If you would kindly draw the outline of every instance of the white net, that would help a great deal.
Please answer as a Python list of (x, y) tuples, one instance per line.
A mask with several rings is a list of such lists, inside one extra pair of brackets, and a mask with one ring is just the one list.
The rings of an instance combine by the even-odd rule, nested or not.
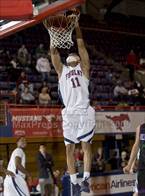
[[(72, 40), (72, 33), (74, 29), (77, 22), (78, 22), (79, 16), (74, 14), (72, 14), (72, 15), (60, 17), (62, 19), (59, 22), (59, 27), (56, 27), (54, 23), (54, 20), (55, 22), (58, 16), (56, 16), (53, 18), (53, 20), (49, 20), (51, 19), (49, 18), (44, 21), (44, 24), (47, 29), (50, 36), (50, 45), (55, 48), (60, 48), (69, 49), (74, 44)], [(65, 27), (63, 26), (64, 24), (65, 21)], [(54, 18), (56, 17), (56, 19), (55, 20)]]

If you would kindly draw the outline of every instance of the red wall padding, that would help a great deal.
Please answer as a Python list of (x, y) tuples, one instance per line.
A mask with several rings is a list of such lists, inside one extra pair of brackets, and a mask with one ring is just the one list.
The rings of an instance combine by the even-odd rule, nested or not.
[(5, 19), (14, 20), (27, 19), (32, 17), (33, 10), (32, 5), (32, 0), (0, 0), (0, 19)]

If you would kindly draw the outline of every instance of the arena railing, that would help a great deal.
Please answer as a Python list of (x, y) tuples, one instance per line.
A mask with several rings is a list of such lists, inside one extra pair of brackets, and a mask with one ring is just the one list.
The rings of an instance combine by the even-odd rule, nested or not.
[[(94, 107), (96, 111), (137, 111), (135, 112), (140, 111), (145, 111), (145, 106), (92, 106)], [(7, 104), (7, 107), (10, 108), (29, 108), (27, 107), (32, 108), (63, 108), (63, 106), (62, 105), (58, 105), (50, 104), (46, 106), (38, 105), (18, 104)]]

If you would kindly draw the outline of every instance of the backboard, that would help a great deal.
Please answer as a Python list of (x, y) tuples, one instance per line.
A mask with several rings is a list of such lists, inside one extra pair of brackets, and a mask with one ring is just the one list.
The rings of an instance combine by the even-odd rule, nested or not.
[[(35, 4), (33, 6), (33, 15), (32, 19), (20, 21), (14, 21), (4, 20), (0, 20), (0, 39), (15, 33), (29, 27), (37, 24), (44, 20), (47, 16), (53, 15), (60, 12), (65, 12), (63, 11), (68, 10), (71, 8), (78, 6), (86, 1), (84, 0), (45, 0), (41, 1), (37, 0), (33, 0), (33, 1)], [(42, 3), (39, 3), (40, 2)]]

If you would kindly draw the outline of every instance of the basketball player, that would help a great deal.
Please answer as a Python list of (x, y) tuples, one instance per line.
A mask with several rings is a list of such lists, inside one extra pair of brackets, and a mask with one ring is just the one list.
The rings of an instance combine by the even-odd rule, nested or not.
[(27, 184), (26, 185), (25, 176), (30, 177), (29, 173), (28, 172), (25, 168), (25, 156), (24, 149), (26, 146), (26, 141), (25, 137), (19, 137), (17, 141), (17, 148), (12, 152), (10, 160), (8, 166), (8, 170), (13, 172), (15, 175), (15, 177), (12, 177), (7, 175), (4, 181), (4, 196), (30, 196), (30, 195)]
[[(94, 109), (90, 106), (89, 99), (88, 84), (89, 86), (89, 71), (90, 65), (88, 53), (85, 46), (79, 24), (77, 24), (75, 29), (76, 31), (78, 50), (79, 55), (73, 53), (68, 56), (66, 60), (67, 65), (63, 65), (61, 61), (60, 54), (56, 48), (50, 47), (51, 59), (59, 78), (59, 88), (63, 102), (66, 107), (62, 110), (63, 126), (63, 130), (64, 140), (66, 147), (66, 153), (68, 170), (70, 174), (70, 178), (72, 185), (73, 192), (73, 196), (77, 196), (80, 195), (80, 192), (90, 192), (88, 180), (90, 176), (91, 162), (92, 157), (91, 150), (91, 144), (92, 138), (94, 134), (95, 120), (95, 113)], [(83, 180), (80, 187), (77, 181), (77, 176), (75, 168), (74, 152), (75, 148), (75, 144), (81, 142), (83, 153), (84, 151), (84, 171)]]
[(135, 186), (133, 188), (133, 193), (134, 191), (133, 196), (138, 196), (138, 192), (137, 185), (138, 184), (137, 181), (137, 170), (136, 161), (138, 165), (139, 155), (140, 151), (138, 151), (137, 156), (137, 160), (136, 158), (132, 165), (129, 173), (134, 174), (132, 173), (136, 173), (136, 179)]
[[(136, 129), (136, 137), (134, 145), (133, 145), (129, 161), (127, 166), (123, 168), (124, 173), (129, 173), (131, 169), (132, 165), (137, 157), (138, 150), (139, 152), (140, 150), (138, 164), (137, 181), (138, 196), (145, 196), (145, 123), (141, 125)], [(137, 194), (137, 190), (135, 194), (136, 196)]]

